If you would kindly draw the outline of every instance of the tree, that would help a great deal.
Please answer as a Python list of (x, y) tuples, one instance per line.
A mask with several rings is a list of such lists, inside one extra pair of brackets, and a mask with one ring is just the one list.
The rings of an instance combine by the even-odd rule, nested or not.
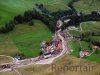
[(25, 12), (24, 11), (23, 20), (24, 22), (28, 22), (32, 20), (33, 18), (33, 12), (29, 10)]
[(29, 23), (29, 26), (33, 26), (34, 25), (34, 21), (32, 19)]
[(17, 15), (19, 16), (15, 16), (14, 19), (16, 22), (20, 24), (21, 23), (23, 23), (23, 16), (21, 15)]

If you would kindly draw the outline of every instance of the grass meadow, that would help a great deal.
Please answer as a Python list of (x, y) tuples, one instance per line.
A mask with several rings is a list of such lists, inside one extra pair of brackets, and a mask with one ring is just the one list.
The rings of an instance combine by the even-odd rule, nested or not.
[[(95, 36), (91, 36), (92, 40), (97, 41), (99, 41), (100, 43), (100, 36), (99, 38), (100, 32), (100, 22), (92, 21), (88, 21), (90, 22), (85, 22), (81, 23), (81, 26), (83, 30), (82, 32), (76, 31), (74, 30), (70, 31), (71, 34), (75, 36), (79, 36), (83, 33), (90, 32), (94, 32)], [(80, 47), (80, 43), (78, 42), (72, 41), (71, 44), (71, 48), (75, 51), (70, 55), (73, 55), (79, 57), (79, 52), (81, 48)], [(98, 54), (95, 53), (89, 57), (85, 58), (91, 61), (95, 61), (100, 63), (100, 60), (98, 60), (98, 57), (100, 57), (100, 50)], [(90, 50), (89, 46), (91, 45), (90, 42), (82, 41), (81, 40), (82, 49), (85, 50), (83, 49), (87, 50)]]
[(0, 34), (0, 54), (3, 55), (3, 54), (13, 56), (17, 53), (22, 53), (27, 57), (34, 57), (40, 55), (40, 44), (43, 40), (50, 41), (52, 38), (53, 32), (52, 34), (46, 25), (45, 25), (40, 21), (35, 20), (34, 22), (35, 22), (33, 26), (29, 26), (28, 24), (17, 25), (14, 30), (6, 34)]
[(64, 10), (68, 8), (66, 4), (66, 1), (62, 0), (0, 0), (0, 27), (3, 26), (4, 26), (4, 24), (8, 22), (12, 19), (13, 19), (14, 16), (19, 14), (23, 14), (24, 12), (28, 10), (32, 10), (34, 7), (36, 3), (41, 4), (41, 3), (44, 4), (45, 7), (49, 10), (53, 12), (56, 11), (60, 10)]
[[(70, 44), (72, 44), (70, 46), (71, 50), (72, 48), (74, 52), (71, 54), (72, 56), (79, 57), (79, 52), (81, 48), (79, 42), (72, 41)], [(98, 53), (94, 52), (91, 56), (85, 58), (85, 59), (90, 61), (94, 61), (98, 63), (100, 63), (99, 56), (100, 58), (100, 49)], [(82, 49), (83, 50), (88, 50), (92, 51), (89, 46), (90, 46), (90, 43), (89, 42), (81, 41)]]
[(74, 3), (74, 6), (78, 13), (79, 12), (87, 13), (87, 14), (92, 12), (93, 11), (100, 11), (100, 5), (99, 7), (100, 3), (100, 0), (79, 0), (78, 2)]
[[(51, 34), (51, 32), (46, 25), (45, 25), (40, 21), (35, 20), (35, 22), (34, 26), (30, 26), (26, 23), (25, 23), (21, 25), (17, 25), (14, 30), (6, 34), (0, 34), (0, 54), (3, 55), (3, 54), (6, 55), (14, 56), (17, 53), (22, 53), (27, 57), (34, 57), (39, 55), (40, 53), (40, 44), (43, 40), (50, 41), (53, 34), (52, 32)], [(10, 21), (15, 15), (22, 14), (26, 11), (28, 10), (32, 10), (34, 7), (36, 3), (41, 4), (41, 3), (44, 4), (44, 5), (49, 11), (54, 12), (61, 10), (69, 9), (68, 8), (66, 4), (66, 1), (62, 0), (0, 0), (0, 27), (4, 26), (5, 24), (6, 23)]]

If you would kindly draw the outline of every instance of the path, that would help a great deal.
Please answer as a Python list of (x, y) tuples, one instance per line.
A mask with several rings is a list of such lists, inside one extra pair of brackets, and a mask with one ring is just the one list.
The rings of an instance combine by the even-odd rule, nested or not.
[(14, 69), (14, 71), (20, 75), (22, 75), (18, 70)]
[[(10, 63), (2, 64), (2, 65), (6, 65), (11, 66), (10, 68), (6, 68), (2, 69), (1, 70), (0, 72), (5, 71), (7, 71), (12, 70), (12, 69), (21, 67), (30, 65), (35, 64), (50, 64), (56, 59), (62, 56), (67, 53), (68, 54), (69, 53), (67, 47), (66, 49), (67, 45), (67, 44), (64, 38), (64, 37), (61, 36), (59, 32), (58, 36), (62, 41), (62, 45), (63, 49), (60, 54), (54, 57), (50, 58), (37, 61), (38, 57), (34, 58), (21, 60), (17, 61), (12, 62), (14, 63)], [(1, 66), (1, 65), (0, 65), (0, 66)]]

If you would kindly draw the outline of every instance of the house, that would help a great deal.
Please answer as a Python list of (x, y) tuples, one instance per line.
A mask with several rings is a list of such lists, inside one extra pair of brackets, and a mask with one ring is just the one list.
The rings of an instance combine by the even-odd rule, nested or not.
[(48, 58), (52, 56), (51, 53), (46, 53), (42, 56), (45, 58)]
[(89, 55), (89, 51), (85, 50), (82, 50), (82, 52), (81, 50), (79, 54), (81, 58)]
[(100, 47), (94, 45), (93, 44), (92, 49), (96, 49), (95, 50), (99, 48)]
[(15, 58), (14, 58), (16, 61), (21, 60), (21, 57), (19, 56), (15, 56)]

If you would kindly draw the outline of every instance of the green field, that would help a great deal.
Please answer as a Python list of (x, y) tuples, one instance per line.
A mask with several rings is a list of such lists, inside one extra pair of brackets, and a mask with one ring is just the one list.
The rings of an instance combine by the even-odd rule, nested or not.
[(100, 6), (99, 6), (100, 4), (100, 0), (79, 0), (78, 2), (74, 3), (74, 6), (77, 11), (77, 12), (90, 13), (93, 11), (100, 11)]
[[(74, 51), (71, 55), (78, 56), (79, 56), (79, 54), (80, 50), (86, 50), (90, 50), (89, 45), (90, 47), (90, 43), (88, 42), (82, 41), (81, 40), (79, 44), (79, 42), (73, 41), (71, 41), (70, 46)], [(82, 47), (82, 49), (81, 48), (80, 43), (81, 43)]]
[[(97, 36), (100, 35), (100, 22), (93, 21), (89, 21), (87, 22), (82, 22), (81, 25), (83, 31), (82, 32), (74, 30), (69, 31), (72, 35), (76, 36), (80, 36), (82, 33), (95, 32), (93, 33)], [(77, 27), (80, 28), (80, 27), (81, 26)]]
[(23, 14), (23, 12), (28, 10), (32, 10), (35, 4), (38, 3), (39, 4), (40, 3), (44, 4), (44, 5), (48, 10), (53, 11), (63, 10), (68, 8), (65, 1), (63, 0), (56, 0), (58, 1), (54, 0), (0, 0), (0, 27), (4, 25), (6, 23), (10, 21), (8, 20), (11, 20), (14, 16), (19, 14)]
[[(25, 23), (20, 25), (16, 25), (15, 29), (12, 31), (8, 33), (4, 34), (0, 34), (0, 54), (3, 55), (3, 54), (6, 55), (14, 56), (16, 52), (17, 53), (22, 53), (27, 57), (34, 57), (39, 55), (40, 53), (40, 43), (44, 40), (50, 41), (53, 34), (54, 33), (51, 33), (47, 26), (40, 21), (35, 20), (34, 22), (35, 22), (34, 26), (29, 26), (28, 23)], [(4, 26), (5, 24), (6, 23), (10, 21), (15, 15), (22, 14), (26, 11), (28, 10), (32, 10), (36, 3), (40, 3), (44, 4), (44, 8), (45, 6), (49, 11), (54, 12), (61, 10), (69, 9), (67, 5), (67, 3), (71, 0), (1, 0), (0, 3), (0, 27)], [(83, 22), (85, 23), (81, 23), (83, 31), (82, 32), (76, 31), (70, 31), (71, 34), (75, 36), (79, 36), (83, 33), (89, 32), (93, 31), (95, 34), (95, 36), (92, 36), (92, 39), (96, 41), (100, 41), (100, 36), (99, 38), (100, 32), (100, 22)], [(79, 0), (78, 2), (74, 3), (74, 5), (75, 9), (79, 12), (90, 13), (92, 11), (96, 10), (100, 10), (99, 4), (100, 6), (100, 1), (94, 0)], [(80, 47), (79, 43), (75, 42), (72, 42), (72, 46), (71, 47), (75, 50), (73, 54), (71, 55), (77, 56), (79, 51)], [(89, 49), (89, 47), (90, 43), (83, 41), (81, 41), (85, 49)], [(96, 54), (95, 57), (93, 59), (91, 58), (88, 59), (93, 60), (96, 58)], [(91, 29), (92, 27), (92, 31)]]
[(93, 32), (96, 33), (94, 34), (98, 36), (99, 34), (100, 36), (100, 22), (92, 21), (88, 21), (90, 22), (84, 22), (81, 24), (83, 29), (83, 32)]
[[(35, 21), (35, 25), (33, 26), (29, 26), (27, 25), (29, 24), (25, 23), (21, 25), (17, 25), (14, 30), (6, 34), (0, 34), (0, 55), (8, 55), (13, 56), (17, 53), (22, 53), (27, 57), (34, 57), (39, 55), (40, 53), (40, 43), (44, 40), (50, 41), (53, 34), (41, 21)], [(67, 2), (63, 0), (0, 0), (0, 27), (4, 26), (5, 24), (6, 23), (13, 19), (13, 17), (19, 14), (23, 14), (24, 12), (28, 10), (32, 10), (34, 7), (36, 3), (41, 4), (41, 3), (44, 4), (44, 5), (49, 11), (54, 12), (61, 10), (69, 9), (68, 8), (66, 2), (67, 4)]]
[[(74, 50), (73, 53), (70, 54), (73, 56), (79, 57), (79, 53), (81, 48), (79, 42), (71, 41), (70, 46), (70, 48)], [(91, 56), (84, 58), (90, 61), (94, 61), (100, 63), (99, 56), (100, 58), (100, 49), (97, 54), (95, 51)], [(83, 50), (88, 50), (92, 51), (89, 46), (90, 46), (90, 43), (89, 42), (81, 41), (82, 49)]]
[(15, 29), (13, 31), (6, 34), (0, 34), (0, 52), (1, 56), (2, 54), (14, 56), (16, 52), (17, 53), (22, 53), (27, 57), (34, 57), (39, 55), (40, 53), (40, 44), (43, 40), (50, 41), (52, 37), (53, 33), (50, 32), (46, 25), (45, 25), (40, 21), (35, 20), (34, 26), (30, 26), (27, 24), (17, 25)]
[[(98, 22), (92, 21), (94, 22), (90, 21), (89, 22), (85, 22), (81, 23), (81, 24), (83, 31), (82, 32), (73, 30), (69, 32), (71, 33), (71, 35), (75, 36), (79, 36), (83, 33), (94, 32), (95, 36), (91, 36), (92, 40), (99, 42), (100, 42), (100, 22)], [(71, 55), (79, 57), (80, 46), (79, 42), (72, 41), (71, 43), (71, 47), (74, 51)], [(100, 57), (100, 50), (98, 54), (95, 53), (89, 57), (85, 58), (91, 61), (95, 61), (100, 63), (100, 60), (98, 60), (98, 57)], [(83, 51), (85, 49), (86, 49), (90, 50), (89, 46), (91, 45), (89, 42), (81, 41)]]

